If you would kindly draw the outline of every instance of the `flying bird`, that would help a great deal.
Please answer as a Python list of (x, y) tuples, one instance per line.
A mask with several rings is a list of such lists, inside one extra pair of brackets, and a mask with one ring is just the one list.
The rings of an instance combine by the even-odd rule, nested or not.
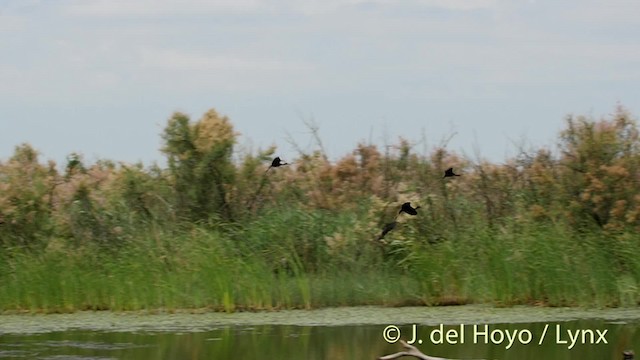
[(453, 168), (448, 168), (445, 172), (443, 178), (456, 176), (460, 176), (459, 174), (455, 174), (453, 171)]
[(404, 212), (410, 215), (417, 215), (417, 209), (421, 208), (418, 206), (414, 208), (410, 205), (410, 202), (405, 202), (407, 203), (402, 204), (400, 211), (399, 210), (398, 215)]
[(270, 166), (265, 173), (269, 171), (272, 167), (279, 167), (285, 165), (289, 165), (288, 163), (284, 162), (279, 158), (281, 157), (275, 157), (272, 162)]
[(384, 226), (381, 234), (378, 238), (378, 240), (382, 240), (386, 234), (393, 230), (396, 226), (397, 225), (397, 221), (392, 221), (394, 222), (389, 223)]

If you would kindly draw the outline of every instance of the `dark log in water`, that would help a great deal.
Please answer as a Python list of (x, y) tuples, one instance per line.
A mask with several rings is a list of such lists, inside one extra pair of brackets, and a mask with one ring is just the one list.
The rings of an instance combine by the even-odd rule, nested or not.
[(453, 360), (455, 359), (450, 359), (438, 357), (434, 357), (427, 355), (423, 353), (414, 346), (410, 345), (403, 340), (399, 340), (403, 346), (408, 351), (403, 351), (385, 356), (379, 357), (379, 360), (389, 360), (399, 358), (405, 356), (412, 356), (424, 360)]
[[(424, 360), (455, 360), (453, 359), (434, 357), (430, 356), (423, 353), (415, 347), (407, 343), (403, 340), (399, 340), (403, 346), (408, 351), (403, 351), (396, 353), (384, 356), (379, 357), (379, 360), (389, 360), (399, 358), (405, 356), (412, 356)], [(623, 360), (635, 360), (634, 352), (632, 350), (628, 350), (623, 352)]]

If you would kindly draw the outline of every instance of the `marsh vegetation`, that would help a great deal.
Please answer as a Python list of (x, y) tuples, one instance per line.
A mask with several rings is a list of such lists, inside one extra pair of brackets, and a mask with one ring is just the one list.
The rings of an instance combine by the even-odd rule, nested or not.
[[(517, 155), (499, 164), (449, 151), (444, 145), (421, 151), (405, 138), (383, 149), (364, 143), (334, 162), (321, 150), (303, 152), (286, 166), (268, 168), (277, 153), (275, 147), (250, 152), (237, 150), (237, 135), (230, 120), (212, 109), (196, 121), (178, 112), (168, 119), (162, 137), (167, 166), (119, 163), (105, 158), (89, 165), (80, 154), (70, 154), (65, 165), (45, 162), (31, 144), (18, 145), (11, 157), (0, 162), (0, 310), (67, 312), (92, 309), (120, 310), (198, 308), (225, 311), (320, 307), (350, 305), (384, 305), (388, 306), (487, 303), (499, 305), (532, 304), (555, 306), (636, 306), (640, 301), (640, 141), (634, 117), (621, 107), (604, 119), (568, 115), (556, 148), (521, 148)], [(417, 216), (400, 216), (394, 229), (381, 238), (380, 233), (406, 201), (421, 207)], [(452, 166), (460, 176), (443, 178), (443, 171)]]

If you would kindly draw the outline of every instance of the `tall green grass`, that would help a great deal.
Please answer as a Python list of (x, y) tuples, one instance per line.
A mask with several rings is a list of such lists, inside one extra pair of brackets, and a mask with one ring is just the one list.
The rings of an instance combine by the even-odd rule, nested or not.
[[(71, 247), (63, 241), (52, 240), (44, 251), (12, 250), (0, 257), (0, 309), (54, 312), (68, 312), (80, 310), (207, 309), (218, 311), (260, 310), (362, 305), (382, 305), (386, 306), (491, 303), (498, 305), (535, 304), (554, 306), (631, 306), (640, 303), (640, 261), (636, 255), (640, 249), (638, 236), (627, 235), (613, 239), (593, 235), (578, 238), (559, 226), (534, 224), (502, 227), (499, 231), (476, 229), (433, 243), (417, 238), (406, 241), (402, 232), (411, 234), (418, 225), (410, 223), (388, 237), (396, 251), (383, 254), (374, 242), (358, 238), (353, 229), (361, 219), (355, 214), (310, 214), (306, 211), (290, 209), (281, 213), (270, 213), (244, 228), (235, 228), (222, 231), (199, 225), (177, 234), (153, 228), (140, 232), (118, 251), (106, 251), (99, 246)], [(340, 231), (351, 236), (337, 252), (331, 254), (324, 237)], [(314, 259), (306, 252), (313, 247), (315, 253), (324, 255)], [(314, 230), (308, 222), (323, 222)], [(602, 244), (616, 243), (615, 250)]]
[[(628, 237), (624, 240), (608, 238), (604, 235), (594, 235), (576, 236), (559, 227), (534, 225), (516, 232), (509, 232), (507, 228), (495, 233), (479, 232), (475, 235), (436, 245), (419, 253), (414, 261), (424, 293), (428, 294), (426, 302), (441, 299), (453, 301), (488, 302), (500, 305), (531, 304), (554, 306), (634, 306), (640, 304), (640, 278), (638, 253), (640, 249), (638, 236)], [(612, 253), (612, 242), (617, 249)]]

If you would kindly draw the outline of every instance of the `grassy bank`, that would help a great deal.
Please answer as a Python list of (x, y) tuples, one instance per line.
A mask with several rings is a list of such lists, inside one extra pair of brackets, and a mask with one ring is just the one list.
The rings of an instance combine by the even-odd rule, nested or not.
[[(151, 229), (130, 240), (120, 251), (112, 252), (96, 247), (67, 247), (64, 241), (53, 240), (42, 252), (28, 252), (17, 250), (5, 252), (0, 261), (0, 309), (60, 312), (93, 309), (117, 310), (207, 308), (220, 311), (254, 310), (378, 304), (390, 306), (477, 303), (492, 303), (497, 305), (530, 304), (557, 306), (632, 306), (640, 303), (640, 249), (638, 236), (624, 235), (616, 239), (594, 236), (575, 237), (557, 228), (533, 226), (494, 233), (477, 231), (451, 241), (431, 243), (417, 239), (403, 240), (403, 232), (388, 237), (393, 249), (385, 255), (376, 243), (366, 238), (346, 238), (338, 249), (330, 250), (331, 240), (319, 234), (308, 233), (309, 238), (321, 239), (317, 252), (327, 254), (321, 259), (304, 259), (305, 238), (280, 236), (278, 229), (266, 230), (261, 222), (245, 228), (222, 232), (198, 226), (180, 235)], [(348, 233), (359, 220), (355, 216), (350, 224), (337, 217), (333, 223), (325, 219), (331, 234), (342, 231)], [(281, 228), (306, 228), (304, 222), (282, 221)], [(615, 252), (602, 244), (616, 241)], [(403, 231), (410, 232), (415, 224), (407, 223)], [(300, 211), (299, 217), (306, 218), (310, 214)]]

